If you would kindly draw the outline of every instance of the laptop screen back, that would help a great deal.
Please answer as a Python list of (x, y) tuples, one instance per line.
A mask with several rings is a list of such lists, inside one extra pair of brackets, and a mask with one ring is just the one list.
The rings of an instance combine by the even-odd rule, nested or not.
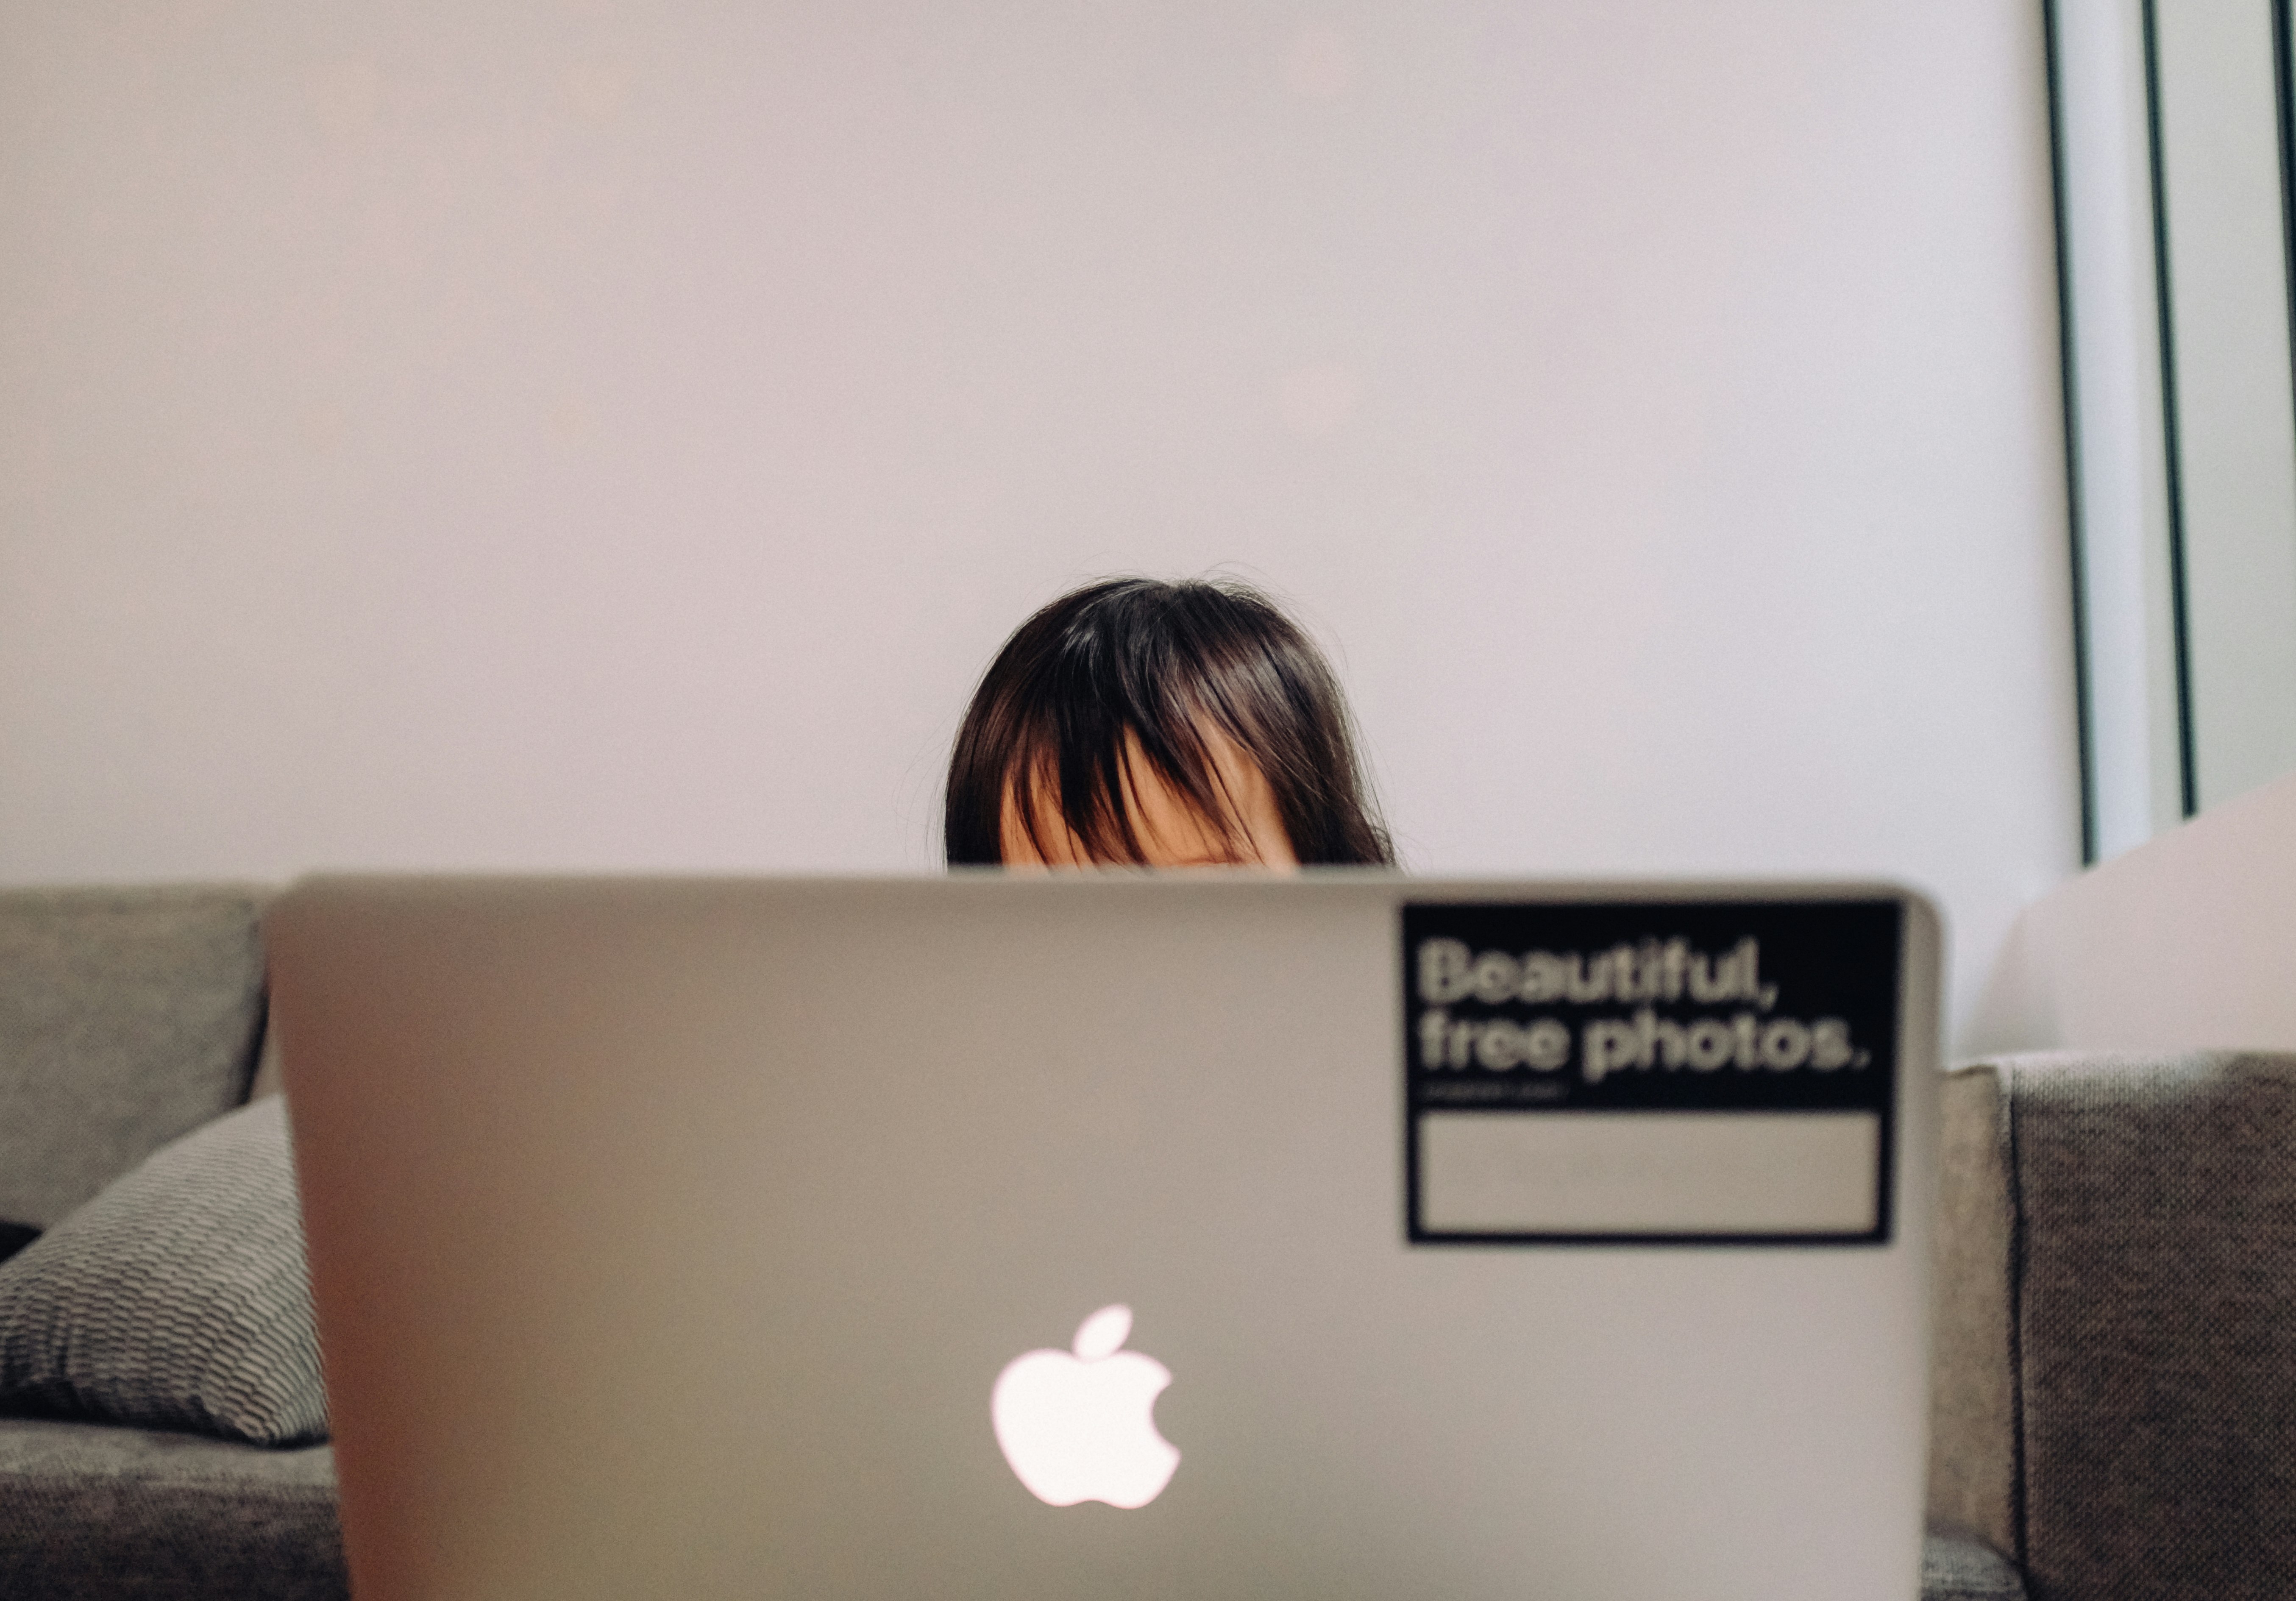
[(1520, 1596), (1789, 1599), (1915, 1593), (1925, 1422), (1926, 1229), (1936, 1056), (1936, 924), (1919, 899), (1882, 888), (1537, 884), (1331, 875), (693, 883), (313, 880), (284, 898), (269, 929), (355, 1588), (361, 1597), (575, 1596)]

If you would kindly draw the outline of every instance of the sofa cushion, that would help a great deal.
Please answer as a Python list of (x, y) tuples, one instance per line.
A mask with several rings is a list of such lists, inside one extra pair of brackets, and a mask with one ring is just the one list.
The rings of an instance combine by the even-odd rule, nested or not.
[(2024, 1601), (2028, 1592), (2016, 1567), (2001, 1555), (1977, 1540), (1956, 1535), (1932, 1531), (1924, 1539), (1920, 1593), (1922, 1601)]
[(251, 889), (12, 891), (0, 894), (0, 1219), (37, 1227), (52, 1225), (157, 1147), (239, 1104), (245, 1095), (262, 1026), (263, 965), (258, 924), (262, 895)]
[(271, 1445), (323, 1439), (327, 1420), (283, 1101), (275, 1096), (232, 1113), (165, 1147), (0, 1267), (0, 1408), (89, 1416), (147, 1426), (188, 1429)]
[(1964, 1534), (1942, 1534), (1933, 1530), (1922, 1541), (1922, 1601), (2025, 1601), (2025, 1582), (2010, 1558)]
[(0, 1595), (70, 1601), (338, 1601), (348, 1594), (337, 1519), (332, 1451), (325, 1446), (277, 1451), (189, 1435), (60, 1421), (0, 1418)]

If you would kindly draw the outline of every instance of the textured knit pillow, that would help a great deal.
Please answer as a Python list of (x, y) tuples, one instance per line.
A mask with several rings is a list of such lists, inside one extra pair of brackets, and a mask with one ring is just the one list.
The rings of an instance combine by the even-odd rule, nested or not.
[(268, 1445), (300, 1444), (324, 1439), (328, 1424), (283, 1102), (275, 1096), (226, 1115), (161, 1148), (0, 1266), (0, 1409), (78, 1416), (149, 1427), (190, 1430)]

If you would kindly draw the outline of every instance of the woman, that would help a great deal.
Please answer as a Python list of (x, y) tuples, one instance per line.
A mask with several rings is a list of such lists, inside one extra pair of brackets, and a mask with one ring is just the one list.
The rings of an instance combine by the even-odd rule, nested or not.
[(948, 864), (1015, 866), (1394, 865), (1392, 845), (1359, 767), (1350, 718), (1336, 678), (1309, 640), (1267, 597), (1238, 581), (1114, 579), (1093, 583), (1048, 604), (1021, 625), (985, 674), (957, 734), (947, 789), (944, 836)]

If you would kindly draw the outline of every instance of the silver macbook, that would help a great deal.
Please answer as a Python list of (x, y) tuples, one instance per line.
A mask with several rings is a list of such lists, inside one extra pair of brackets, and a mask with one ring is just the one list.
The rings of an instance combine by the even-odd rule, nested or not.
[(1939, 926), (1919, 897), (1882, 885), (1518, 883), (1332, 873), (732, 882), (315, 879), (295, 887), (267, 923), (355, 1594), (362, 1601), (535, 1597), (1585, 1597), (1638, 1601), (1911, 1601), (1917, 1590), (1924, 1460), (1927, 1223), (1934, 1158)]

